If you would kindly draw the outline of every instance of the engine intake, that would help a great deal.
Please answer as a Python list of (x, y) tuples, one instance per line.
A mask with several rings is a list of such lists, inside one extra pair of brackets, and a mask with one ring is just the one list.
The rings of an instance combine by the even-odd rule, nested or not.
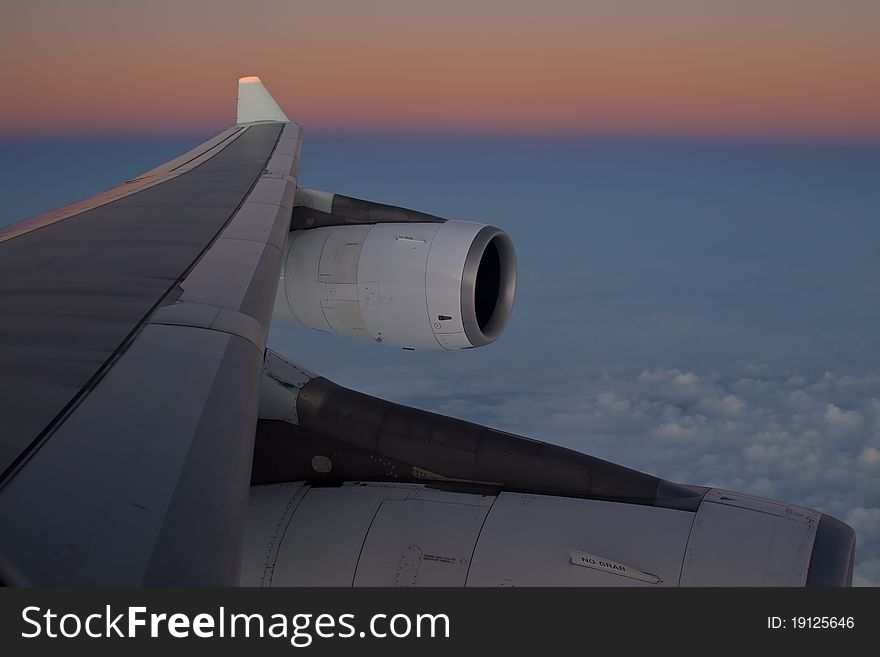
[(515, 251), (511, 240), (502, 230), (487, 225), (475, 237), (468, 251), (463, 271), (461, 286), (461, 306), (464, 331), (473, 346), (482, 346), (492, 342), (504, 331), (511, 312), (515, 293), (516, 271)]

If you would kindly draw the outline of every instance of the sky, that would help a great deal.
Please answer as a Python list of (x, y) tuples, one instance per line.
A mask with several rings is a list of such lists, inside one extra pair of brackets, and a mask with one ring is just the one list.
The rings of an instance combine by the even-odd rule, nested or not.
[(117, 184), (183, 152), (233, 121), (236, 77), (258, 72), (288, 114), (306, 126), (300, 184), (502, 227), (512, 236), (519, 258), (519, 289), (509, 328), (494, 345), (464, 352), (408, 352), (282, 324), (273, 325), (269, 346), (341, 384), (393, 400), (560, 444), (683, 483), (713, 485), (817, 508), (850, 523), (858, 533), (856, 584), (880, 585), (880, 92), (880, 42), (874, 37), (880, 2), (581, 2), (373, 3), (249, 3), (246, 11), (229, 2), (173, 3), (77, 2), (0, 3), (0, 89), (0, 226)]
[(230, 90), (239, 76), (260, 74), (293, 118), (314, 130), (487, 132), (539, 134), (765, 135), (790, 138), (880, 138), (880, 39), (876, 38), (880, 4), (872, 0), (566, 0), (324, 1), (129, 0), (3, 0), (0, 4), (0, 84), (0, 134), (140, 132), (150, 134), (220, 128), (230, 115)]

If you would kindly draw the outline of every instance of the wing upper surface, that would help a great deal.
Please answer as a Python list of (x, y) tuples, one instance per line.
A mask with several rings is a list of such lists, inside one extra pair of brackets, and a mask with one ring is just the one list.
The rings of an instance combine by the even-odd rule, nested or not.
[(194, 151), (103, 195), (8, 229), (0, 237), (0, 468), (0, 519), (4, 526), (0, 550), (34, 584), (234, 583), (238, 573), (237, 541), (247, 492), (262, 354), (281, 264), (281, 249), (289, 224), (299, 158), (299, 125), (274, 122), (233, 127)]

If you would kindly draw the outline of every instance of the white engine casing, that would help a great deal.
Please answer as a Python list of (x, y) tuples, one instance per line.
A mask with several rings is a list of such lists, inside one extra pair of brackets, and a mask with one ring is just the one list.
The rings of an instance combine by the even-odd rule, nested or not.
[(274, 314), (311, 328), (414, 349), (462, 349), (489, 344), (503, 332), (511, 312), (516, 288), (516, 258), (511, 240), (502, 230), (482, 224), (460, 221), (414, 223), (386, 223), (324, 227), (290, 232)]
[(313, 487), (304, 482), (252, 487), (246, 530), (241, 584), (247, 586), (652, 586), (806, 586), (820, 512), (716, 489), (710, 489), (696, 513), (644, 505), (513, 492), (478, 494), (439, 490), (413, 484), (352, 482), (336, 487)]

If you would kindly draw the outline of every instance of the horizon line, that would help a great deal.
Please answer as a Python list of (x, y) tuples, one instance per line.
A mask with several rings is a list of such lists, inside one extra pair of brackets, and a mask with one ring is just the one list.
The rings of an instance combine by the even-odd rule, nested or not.
[[(834, 132), (788, 132), (731, 130), (727, 131), (697, 130), (686, 131), (664, 130), (569, 130), (562, 131), (516, 130), (493, 130), (480, 127), (423, 127), (411, 126), (392, 128), (385, 126), (317, 126), (310, 128), (307, 124), (303, 128), (306, 136), (328, 137), (414, 139), (442, 138), (446, 139), (517, 140), (541, 142), (586, 141), (629, 141), (722, 142), (798, 144), (829, 144), (859, 146), (880, 146), (880, 133)], [(54, 141), (103, 141), (153, 139), (208, 138), (235, 123), (219, 126), (142, 126), (132, 129), (77, 130), (15, 131), (6, 132), (0, 129), (0, 142), (8, 143)]]

